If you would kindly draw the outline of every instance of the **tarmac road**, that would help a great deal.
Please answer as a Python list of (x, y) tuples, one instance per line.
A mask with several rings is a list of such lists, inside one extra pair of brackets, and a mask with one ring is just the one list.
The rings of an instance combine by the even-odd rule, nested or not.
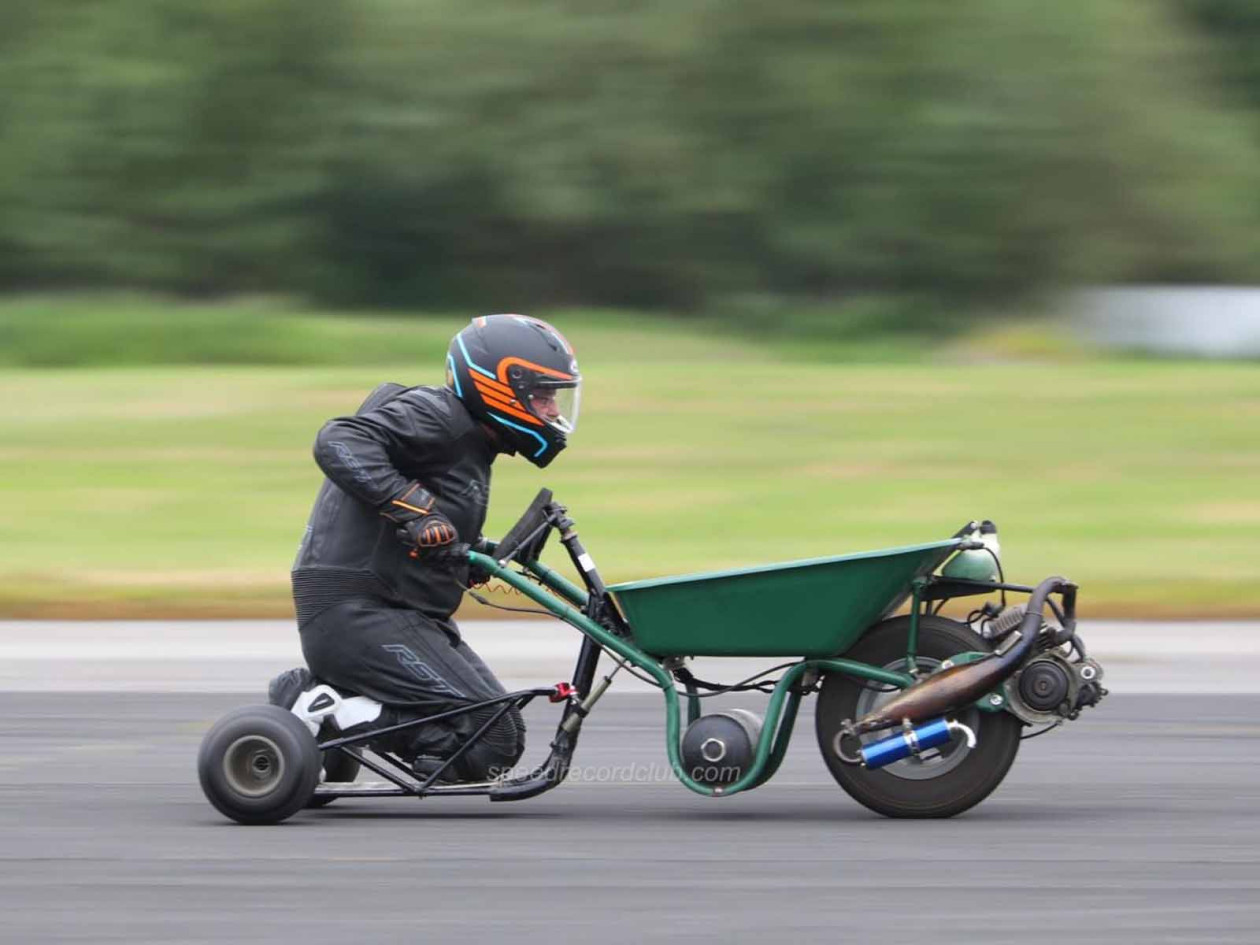
[[(478, 798), (344, 800), (270, 828), (243, 828), (227, 822), (201, 797), (193, 765), (200, 736), (217, 715), (256, 697), (229, 693), (0, 692), (0, 939), (6, 942), (205, 942), (296, 943), (457, 942), (638, 942), (660, 938), (702, 942), (1060, 943), (1123, 942), (1254, 943), (1260, 940), (1260, 841), (1259, 695), (1116, 694), (1067, 728), (1025, 744), (1007, 781), (978, 809), (948, 822), (895, 822), (876, 817), (838, 791), (818, 757), (807, 712), (778, 778), (760, 790), (728, 799), (702, 799), (669, 780), (635, 780), (627, 765), (664, 766), (661, 702), (656, 696), (611, 693), (590, 718), (577, 754), (581, 779), (531, 801), (493, 805)], [(542, 751), (549, 728), (532, 710), (533, 756)]]

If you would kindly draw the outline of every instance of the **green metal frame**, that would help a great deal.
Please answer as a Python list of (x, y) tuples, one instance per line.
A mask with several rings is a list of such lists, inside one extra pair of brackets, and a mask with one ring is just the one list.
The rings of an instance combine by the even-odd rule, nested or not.
[(912, 582), (912, 602), (909, 615), (910, 619), (907, 640), (906, 665), (914, 676), (918, 677), (917, 662), (917, 653), (922, 593), (927, 583), (926, 579), (919, 577)]
[(537, 561), (524, 562), (522, 566), (546, 587), (541, 587), (518, 572), (500, 566), (494, 558), (478, 552), (469, 552), (471, 562), (503, 581), (627, 662), (651, 676), (664, 692), (666, 707), (666, 747), (671, 769), (686, 788), (706, 796), (728, 796), (762, 785), (776, 772), (785, 755), (802, 696), (795, 688), (802, 676), (809, 670), (843, 673), (903, 688), (915, 682), (912, 676), (841, 658), (811, 658), (795, 663), (783, 675), (772, 692), (752, 765), (739, 779), (730, 785), (712, 786), (697, 782), (685, 770), (681, 759), (679, 695), (672, 676), (662, 663), (628, 641), (609, 632), (574, 607), (586, 606), (588, 593)]

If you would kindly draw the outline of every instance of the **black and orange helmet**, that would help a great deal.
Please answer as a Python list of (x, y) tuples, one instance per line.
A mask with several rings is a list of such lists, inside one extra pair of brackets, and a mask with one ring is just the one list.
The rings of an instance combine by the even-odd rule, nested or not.
[(447, 356), (447, 383), (473, 415), (490, 424), (519, 452), (538, 467), (545, 467), (567, 444), (567, 439), (577, 426), (581, 379), (572, 347), (556, 329), (540, 319), (514, 314), (498, 314), (476, 318), (453, 338)]

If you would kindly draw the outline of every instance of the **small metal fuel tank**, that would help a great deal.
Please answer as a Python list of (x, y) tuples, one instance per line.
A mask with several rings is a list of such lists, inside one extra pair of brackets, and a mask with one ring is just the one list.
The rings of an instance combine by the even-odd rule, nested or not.
[(692, 778), (702, 783), (716, 785), (733, 783), (752, 765), (762, 728), (762, 718), (755, 713), (745, 709), (732, 709), (700, 717), (689, 725), (683, 739), (681, 752), (684, 768)]

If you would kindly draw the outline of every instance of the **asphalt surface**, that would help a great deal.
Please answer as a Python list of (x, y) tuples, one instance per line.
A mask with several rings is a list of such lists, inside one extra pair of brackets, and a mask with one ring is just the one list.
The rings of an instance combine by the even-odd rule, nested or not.
[[(723, 800), (698, 797), (664, 776), (663, 713), (659, 696), (612, 693), (597, 709), (582, 736), (574, 782), (530, 801), (493, 805), (481, 798), (342, 800), (274, 827), (246, 828), (225, 821), (201, 796), (194, 769), (199, 737), (219, 714), (257, 697), (232, 693), (0, 692), (0, 939), (6, 942), (520, 942), (761, 941), (1036, 943), (1142, 942), (1253, 943), (1260, 941), (1260, 695), (1137, 694), (1118, 692), (1067, 728), (1026, 743), (1004, 785), (977, 809), (947, 822), (890, 821), (869, 813), (837, 789), (819, 758), (807, 711), (779, 776), (760, 790)], [(548, 732), (544, 705), (531, 715), (532, 757), (544, 751)]]

